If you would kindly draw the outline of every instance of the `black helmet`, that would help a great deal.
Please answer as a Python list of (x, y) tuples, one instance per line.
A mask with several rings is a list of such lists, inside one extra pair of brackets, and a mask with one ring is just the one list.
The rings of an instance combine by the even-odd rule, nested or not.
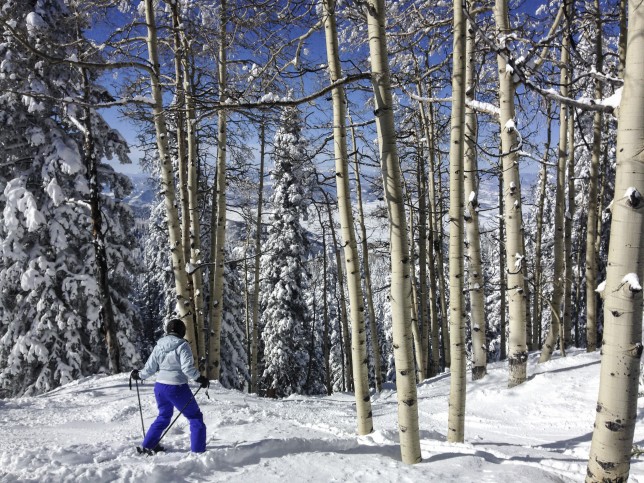
[(180, 338), (184, 338), (186, 332), (186, 328), (184, 323), (179, 319), (175, 318), (167, 322), (166, 327), (166, 332), (169, 336), (171, 334)]

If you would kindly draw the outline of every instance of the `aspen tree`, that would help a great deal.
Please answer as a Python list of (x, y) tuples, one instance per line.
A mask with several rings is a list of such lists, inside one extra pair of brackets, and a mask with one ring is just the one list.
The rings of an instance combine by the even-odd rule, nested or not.
[[(574, 123), (575, 113), (573, 107), (569, 111), (567, 133), (568, 137), (567, 170), (567, 202), (565, 218), (564, 235), (565, 250), (564, 293), (563, 336), (562, 340), (563, 344), (564, 352), (572, 345), (572, 291), (573, 269), (573, 252), (572, 235), (575, 205), (574, 170)], [(572, 68), (570, 77), (572, 78)]]
[[(254, 285), (252, 307), (252, 317), (251, 321), (252, 325), (251, 354), (250, 362), (251, 370), (251, 378), (249, 392), (257, 392), (258, 368), (259, 317), (260, 266), (260, 262), (262, 250), (262, 224), (264, 177), (266, 146), (266, 135), (265, 131), (266, 125), (265, 119), (262, 116), (260, 127), (260, 154), (259, 177), (258, 196), (255, 229)], [(326, 303), (324, 309), (326, 312)]]
[(616, 175), (615, 194), (612, 204), (612, 218), (604, 303), (604, 324), (598, 402), (586, 478), (586, 482), (624, 482), (628, 480), (635, 423), (637, 416), (638, 383), (642, 348), (642, 280), (644, 276), (644, 144), (644, 35), (644, 4), (638, 0), (630, 0), (629, 5), (629, 22), (623, 91), (619, 111), (616, 153)]
[[(360, 229), (365, 287), (372, 346), (374, 376), (377, 393), (381, 391), (382, 381), (380, 343), (373, 299), (371, 272), (369, 264), (369, 253), (362, 194), (355, 127), (351, 125), (352, 141), (352, 147), (354, 159), (355, 180), (358, 214), (358, 224)], [(351, 117), (349, 114), (348, 119), (351, 124)]]
[[(178, 199), (183, 252), (186, 262), (190, 261), (190, 211), (188, 191), (188, 170), (186, 132), (186, 111), (184, 89), (183, 70), (182, 66), (185, 53), (180, 38), (180, 28), (181, 24), (179, 6), (174, 2), (170, 7), (171, 11), (175, 74), (174, 83), (175, 94), (174, 99), (174, 121), (176, 133), (177, 171), (178, 182), (176, 186)], [(195, 330), (196, 326), (194, 300), (194, 290), (193, 281), (190, 273), (187, 274), (188, 290), (190, 297), (192, 320), (188, 323), (186, 333), (189, 340), (194, 339), (198, 352), (193, 354), (197, 361), (200, 355), (199, 350), (198, 338)]]
[(323, 268), (323, 287), (322, 291), (323, 295), (323, 318), (324, 322), (323, 337), (323, 352), (325, 372), (325, 385), (328, 396), (332, 394), (331, 370), (330, 363), (330, 338), (328, 304), (328, 265), (327, 252), (326, 231), (324, 222), (319, 209), (317, 209), (318, 218), (322, 233), (322, 246)]
[[(525, 382), (527, 359), (524, 280), (522, 268), (524, 262), (523, 243), (523, 233), (520, 186), (514, 101), (515, 88), (512, 69), (503, 55), (499, 54), (497, 58), (499, 78), (500, 119), (502, 154), (504, 207), (506, 238), (506, 255), (507, 285), (509, 308), (509, 345), (508, 349), (509, 369), (508, 387), (512, 387)], [(511, 31), (509, 21), (507, 0), (496, 0), (494, 11), (497, 35), (497, 43), (504, 46)]]
[[(554, 240), (554, 259), (553, 290), (551, 302), (551, 318), (550, 329), (546, 337), (539, 359), (540, 363), (550, 360), (560, 336), (563, 335), (563, 321), (561, 307), (563, 299), (565, 286), (565, 230), (565, 203), (564, 199), (565, 191), (566, 167), (568, 152), (568, 119), (570, 107), (561, 102), (559, 121), (559, 139), (555, 207)], [(560, 89), (562, 97), (568, 97), (570, 81), (569, 69), (570, 59), (570, 25), (568, 17), (566, 27), (564, 31), (560, 57)], [(561, 344), (562, 354), (565, 349), (562, 336)], [(571, 7), (566, 6), (568, 13)]]
[(193, 325), (187, 332), (187, 340), (196, 339), (197, 352), (194, 354), (200, 367), (205, 359), (205, 341), (203, 285), (203, 274), (201, 266), (201, 244), (197, 189), (197, 162), (196, 119), (189, 59), (188, 58), (189, 45), (184, 32), (178, 4), (171, 4), (174, 34), (175, 52), (175, 74), (177, 85), (178, 108), (177, 113), (177, 133), (179, 176), (182, 204), (182, 228), (185, 258), (190, 261), (191, 269), (189, 281), (189, 289), (192, 294)]
[(344, 285), (344, 277), (341, 260), (340, 251), (335, 229), (329, 197), (327, 193), (323, 190), (331, 235), (333, 251), (335, 255), (337, 272), (340, 312), (340, 321), (343, 343), (342, 347), (343, 351), (343, 359), (345, 362), (343, 365), (343, 385), (344, 390), (352, 391), (354, 386), (353, 375), (353, 364), (351, 347), (352, 345), (349, 333), (349, 327), (346, 306), (346, 301)]
[[(333, 129), (337, 194), (345, 267), (347, 279), (351, 325), (351, 357), (353, 373), (353, 382), (356, 405), (358, 433), (362, 435), (372, 433), (373, 425), (369, 388), (366, 343), (366, 332), (364, 316), (364, 304), (358, 251), (349, 185), (349, 172), (347, 148), (346, 116), (346, 99), (343, 86), (332, 89), (333, 119)], [(335, 12), (336, 4), (335, 0), (322, 0), (328, 66), (330, 81), (335, 83), (342, 75), (340, 62)]]
[(423, 380), (423, 367), (425, 364), (425, 357), (423, 351), (422, 339), (419, 327), (420, 319), (420, 315), (418, 310), (419, 304), (418, 291), (416, 286), (415, 275), (416, 271), (415, 266), (415, 261), (416, 257), (415, 250), (415, 241), (414, 210), (410, 199), (409, 201), (409, 220), (410, 244), (409, 248), (410, 252), (410, 272), (412, 276), (411, 284), (412, 292), (411, 317), (411, 324), (413, 340), (413, 346), (415, 357), (416, 378), (418, 383)]
[[(171, 156), (169, 151), (167, 127), (163, 104), (160, 80), (160, 67), (158, 53), (158, 45), (154, 5), (153, 0), (144, 0), (147, 31), (147, 44), (149, 60), (151, 66), (150, 79), (152, 97), (154, 101), (153, 114), (161, 175), (161, 183), (166, 214), (171, 255), (171, 263), (174, 276), (179, 317), (187, 321), (191, 318), (190, 309), (191, 304), (188, 289), (188, 282), (177, 207)], [(193, 354), (198, 353), (194, 338), (190, 342)], [(193, 324), (185, 324), (189, 327)]]
[(197, 148), (197, 126), (193, 76), (187, 52), (189, 51), (189, 43), (184, 31), (181, 31), (180, 37), (183, 53), (182, 57), (183, 79), (183, 94), (185, 99), (186, 115), (188, 190), (189, 211), (187, 215), (190, 220), (190, 261), (194, 268), (192, 277), (195, 317), (195, 326), (200, 366), (206, 361), (206, 345), (207, 333), (205, 325), (204, 278), (202, 266), (202, 248), (199, 209), (198, 181), (199, 175), (198, 166), (199, 162)]
[(429, 344), (431, 317), (428, 301), (429, 291), (429, 286), (427, 278), (427, 222), (428, 218), (426, 197), (427, 193), (424, 164), (424, 157), (421, 146), (421, 152), (418, 158), (416, 166), (416, 173), (418, 188), (418, 242), (419, 280), (419, 309), (421, 316), (421, 350), (424, 358), (422, 367), (420, 368), (421, 380), (430, 377), (430, 365), (431, 367)]
[[(596, 240), (598, 236), (597, 222), (598, 218), (598, 183), (601, 152), (601, 142), (603, 119), (602, 113), (598, 111), (593, 114), (593, 139), (591, 160), (589, 176), (588, 199), (588, 212), (586, 242), (586, 266), (585, 270), (586, 286), (586, 352), (594, 352), (597, 347), (597, 311), (598, 307), (596, 290), (597, 282), (597, 261)], [(595, 0), (594, 4), (595, 12), (595, 68), (597, 72), (603, 72), (602, 27), (599, 0)], [(603, 95), (602, 83), (600, 79), (595, 79), (595, 99), (601, 99)]]
[(450, 140), (450, 206), (449, 210), (450, 228), (449, 246), (450, 322), (451, 359), (450, 370), (450, 389), (447, 438), (449, 442), (464, 442), (464, 428), (466, 384), (465, 323), (465, 302), (463, 293), (464, 283), (464, 205), (463, 186), (465, 106), (466, 56), (466, 23), (461, 1), (455, 0), (453, 4), (453, 53), (452, 100)]
[(543, 217), (545, 201), (547, 174), (547, 162), (549, 155), (551, 140), (551, 126), (552, 122), (550, 101), (546, 101), (547, 105), (546, 110), (547, 124), (546, 139), (544, 147), (544, 151), (543, 160), (539, 176), (539, 180), (535, 237), (534, 285), (534, 298), (532, 314), (533, 318), (533, 332), (532, 343), (530, 349), (535, 350), (540, 349), (541, 337), (541, 322), (543, 306), (542, 293), (543, 293), (542, 280), (542, 246), (543, 224)]
[[(419, 188), (420, 192), (419, 209), (422, 213), (429, 211), (426, 217), (427, 223), (426, 235), (427, 243), (421, 243), (421, 257), (424, 257), (429, 279), (428, 293), (429, 317), (429, 328), (424, 341), (426, 354), (431, 344), (431, 355), (428, 359), (427, 375), (431, 377), (439, 373), (440, 361), (440, 354), (439, 325), (436, 302), (437, 291), (433, 251), (434, 247), (434, 222), (433, 181), (428, 185), (424, 167), (419, 170)], [(421, 125), (425, 138), (429, 159), (433, 160), (434, 153), (433, 138), (433, 128), (430, 127), (427, 114), (421, 102), (419, 106)], [(423, 97), (422, 84), (418, 82), (417, 87), (418, 96)], [(425, 255), (422, 255), (422, 249), (426, 244)], [(434, 165), (432, 160), (430, 166)], [(421, 234), (423, 227), (421, 223)]]
[(391, 305), (393, 324), (393, 338), (398, 406), (398, 421), (402, 461), (409, 464), (421, 462), (420, 439), (418, 421), (418, 411), (410, 317), (411, 292), (407, 232), (401, 173), (397, 150), (388, 56), (385, 31), (386, 16), (384, 0), (368, 0), (366, 5), (371, 69), (375, 106), (375, 110), (383, 183), (390, 221), (391, 279)]
[[(487, 353), (485, 305), (485, 296), (483, 286), (483, 273), (481, 255), (478, 204), (478, 192), (479, 182), (476, 146), (478, 133), (478, 122), (476, 112), (468, 106), (465, 110), (464, 195), (468, 197), (465, 221), (469, 266), (468, 282), (470, 299), (472, 351), (472, 380), (482, 379), (486, 375)], [(476, 86), (474, 57), (475, 51), (475, 30), (467, 21), (466, 53), (466, 69), (465, 76), (466, 96), (473, 101)]]
[[(226, 110), (219, 110), (218, 114), (217, 147), (216, 198), (216, 203), (213, 202), (213, 210), (217, 209), (216, 226), (211, 226), (211, 255), (214, 260), (214, 268), (211, 272), (211, 311), (208, 359), (207, 366), (209, 379), (218, 379), (220, 371), (221, 345), (221, 326), (223, 318), (223, 296), (225, 252), (226, 216), (227, 209), (226, 190), (227, 114)], [(221, 0), (220, 7), (220, 25), (219, 38), (218, 81), (220, 102), (225, 103), (227, 98), (226, 94), (227, 72), (227, 41), (226, 37), (227, 19), (227, 0)]]
[(506, 335), (507, 327), (506, 315), (507, 307), (506, 299), (507, 285), (506, 260), (505, 219), (505, 213), (503, 199), (503, 177), (500, 173), (499, 180), (499, 195), (498, 199), (499, 203), (499, 246), (500, 244), (499, 254), (500, 315), (499, 325), (500, 337), (500, 360), (505, 360), (507, 357), (507, 339)]

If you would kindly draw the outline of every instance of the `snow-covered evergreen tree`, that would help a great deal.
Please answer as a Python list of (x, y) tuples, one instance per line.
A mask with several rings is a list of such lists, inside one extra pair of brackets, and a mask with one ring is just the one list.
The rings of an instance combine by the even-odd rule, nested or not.
[[(31, 394), (45, 391), (84, 375), (92, 374), (107, 368), (107, 358), (95, 270), (88, 196), (89, 192), (82, 133), (78, 127), (78, 107), (68, 101), (84, 97), (81, 72), (64, 64), (50, 64), (30, 52), (6, 28), (0, 46), (0, 135), (0, 206), (3, 212), (0, 228), (0, 388), (8, 394)], [(124, 368), (136, 361), (136, 352), (129, 342), (133, 337), (131, 327), (136, 318), (127, 296), (131, 289), (131, 275), (137, 264), (129, 236), (133, 221), (131, 213), (119, 200), (130, 188), (128, 180), (102, 164), (99, 170), (99, 182), (113, 190), (113, 198), (101, 195), (114, 307), (117, 338)], [(67, 58), (76, 54), (71, 46), (77, 38), (77, 20), (70, 15), (64, 2), (56, 0), (6, 1), (2, 4), (2, 13), (10, 27), (37, 49), (59, 58)], [(96, 153), (99, 157), (124, 156), (126, 148), (122, 139), (96, 112), (90, 111)], [(96, 93), (105, 91), (97, 86)]]
[(221, 355), (220, 382), (224, 387), (242, 390), (250, 377), (248, 370), (247, 356), (245, 345), (245, 304), (241, 278), (236, 268), (227, 263), (225, 266), (223, 296), (223, 315), (221, 335)]
[(269, 201), (273, 211), (270, 217), (268, 235), (261, 260), (260, 311), (264, 352), (264, 368), (261, 384), (263, 391), (280, 396), (303, 392), (309, 359), (307, 335), (305, 329), (309, 325), (310, 314), (304, 298), (309, 282), (309, 277), (306, 265), (309, 242), (300, 220), (307, 210), (307, 188), (309, 181), (307, 165), (308, 161), (307, 144), (301, 132), (301, 123), (298, 111), (288, 107), (282, 114), (280, 126), (275, 136), (274, 167), (272, 171), (273, 190)]

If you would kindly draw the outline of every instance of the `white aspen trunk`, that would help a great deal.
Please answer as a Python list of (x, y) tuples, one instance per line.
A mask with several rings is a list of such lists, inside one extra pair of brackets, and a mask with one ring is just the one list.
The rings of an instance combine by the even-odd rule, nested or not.
[(507, 286), (506, 259), (505, 221), (505, 213), (503, 199), (503, 179), (502, 174), (499, 177), (499, 241), (500, 245), (499, 256), (500, 297), (500, 319), (499, 323), (500, 335), (500, 360), (505, 360), (507, 357), (507, 339), (506, 335), (507, 327), (506, 315), (507, 305), (506, 300)]
[(628, 6), (628, 0), (619, 0), (619, 27), (618, 50), (619, 65), (618, 66), (618, 77), (623, 78), (624, 76), (624, 71), (626, 63), (627, 44), (628, 28), (628, 24), (627, 20), (628, 16), (627, 10)]
[(340, 253), (340, 249), (338, 244), (330, 202), (327, 194), (324, 192), (329, 223), (336, 262), (338, 287), (340, 303), (340, 319), (343, 343), (343, 351), (345, 363), (343, 370), (343, 378), (346, 390), (352, 391), (354, 386), (353, 375), (353, 364), (351, 346), (351, 339), (349, 329), (348, 317), (346, 307), (346, 301), (344, 285), (344, 277)]
[[(451, 339), (449, 329), (449, 325), (447, 299), (447, 288), (444, 267), (444, 263), (443, 242), (444, 238), (443, 213), (443, 198), (439, 197), (435, 206), (436, 219), (435, 228), (434, 251), (436, 256), (437, 272), (439, 291), (439, 299), (441, 310), (441, 323), (442, 345), (444, 353), (444, 363), (446, 368), (450, 368), (451, 364)], [(443, 192), (440, 168), (436, 179), (439, 194)]]
[[(484, 283), (481, 256), (478, 204), (478, 192), (479, 182), (476, 146), (478, 133), (478, 125), (477, 114), (473, 109), (465, 107), (464, 196), (468, 197), (467, 208), (468, 212), (465, 217), (469, 266), (468, 281), (468, 291), (470, 298), (472, 353), (472, 380), (482, 379), (486, 374), (487, 356), (486, 328)], [(466, 53), (466, 94), (471, 100), (475, 99), (475, 36), (475, 30), (467, 21)]]
[[(586, 352), (594, 352), (597, 347), (597, 295), (595, 291), (597, 286), (597, 260), (596, 241), (598, 237), (597, 223), (598, 219), (598, 187), (599, 169), (601, 154), (601, 142), (603, 119), (603, 114), (598, 111), (594, 113), (592, 154), (589, 174), (587, 231), (586, 238), (586, 267), (585, 271), (586, 285)], [(599, 0), (595, 0), (594, 5), (596, 10), (595, 25), (595, 68), (597, 72), (603, 72), (603, 60), (602, 21)], [(600, 100), (603, 96), (602, 80), (595, 79), (595, 98)]]
[[(349, 175), (346, 124), (346, 103), (344, 87), (335, 87), (332, 92), (333, 116), (333, 127), (337, 196), (348, 290), (351, 325), (351, 346), (354, 389), (356, 404), (358, 434), (363, 435), (373, 432), (373, 424), (369, 388), (366, 343), (366, 330), (364, 316), (364, 302), (361, 281), (360, 262), (356, 238), (349, 184)], [(329, 74), (332, 84), (342, 77), (339, 55), (339, 51), (335, 15), (335, 0), (322, 0)]]
[(412, 326), (413, 346), (415, 357), (416, 379), (418, 383), (423, 380), (422, 368), (425, 364), (425, 358), (422, 350), (422, 339), (419, 326), (419, 315), (418, 308), (419, 304), (418, 293), (415, 280), (415, 265), (414, 261), (416, 257), (415, 252), (414, 239), (415, 227), (413, 222), (414, 218), (413, 213), (413, 206), (409, 203), (410, 207), (409, 216), (409, 230), (411, 235), (410, 240), (410, 263), (411, 283), (412, 292), (411, 317)]
[(397, 150), (390, 76), (385, 31), (385, 9), (384, 0), (367, 0), (367, 17), (371, 68), (375, 102), (375, 111), (384, 190), (389, 214), (390, 225), (391, 275), (391, 305), (393, 324), (393, 340), (396, 375), (399, 432), (402, 461), (409, 464), (421, 462), (417, 396), (412, 345), (410, 312), (411, 292), (407, 232), (401, 173)]
[[(188, 169), (186, 130), (186, 113), (184, 72), (182, 68), (183, 58), (185, 54), (182, 48), (179, 31), (181, 22), (179, 15), (179, 7), (176, 3), (171, 5), (172, 29), (174, 45), (175, 89), (175, 122), (177, 150), (177, 165), (178, 181), (177, 186), (179, 203), (182, 244), (184, 255), (184, 260), (190, 261), (191, 257), (190, 208), (188, 190)], [(187, 338), (194, 341), (192, 345), (199, 349), (196, 318), (194, 302), (194, 285), (193, 278), (188, 272), (188, 290), (190, 297), (192, 320), (186, 321), (186, 330)], [(199, 360), (200, 355), (198, 351), (194, 353), (195, 361)]]
[[(429, 359), (428, 376), (431, 377), (439, 373), (440, 365), (440, 355), (439, 324), (437, 312), (436, 300), (437, 289), (433, 254), (434, 248), (434, 212), (433, 191), (433, 181), (428, 186), (423, 167), (423, 172), (419, 184), (422, 196), (420, 202), (421, 210), (430, 212), (426, 215), (427, 225), (427, 248), (425, 258), (429, 280), (428, 294), (429, 298), (429, 339), (427, 345), (431, 345), (431, 356)], [(425, 136), (429, 158), (433, 160), (433, 131), (429, 124), (425, 109), (421, 103), (419, 109), (421, 117), (421, 122)], [(422, 84), (418, 82), (417, 87), (419, 96), (423, 98)], [(430, 179), (433, 179), (433, 170), (430, 169)]]
[[(224, 280), (226, 217), (227, 210), (226, 191), (227, 112), (221, 109), (218, 113), (216, 192), (217, 223), (215, 241), (211, 255), (214, 260), (214, 270), (211, 270), (211, 301), (212, 307), (207, 368), (209, 379), (219, 379), (221, 352), (221, 328), (223, 317), (223, 284)], [(218, 70), (218, 82), (220, 102), (226, 102), (227, 64), (226, 53), (227, 0), (221, 0), (220, 7), (219, 57)], [(214, 226), (210, 229), (214, 230)]]
[[(561, 334), (563, 333), (561, 307), (564, 295), (565, 261), (565, 188), (566, 166), (568, 151), (568, 135), (567, 137), (569, 109), (565, 104), (560, 103), (559, 138), (555, 211), (554, 242), (554, 259), (553, 290), (551, 302), (551, 320), (550, 329), (546, 337), (540, 356), (539, 362), (542, 363), (550, 360)], [(569, 25), (567, 21), (563, 36), (560, 59), (561, 70), (560, 75), (560, 91), (562, 96), (567, 97), (569, 92), (570, 75), (569, 77), (570, 47)], [(562, 338), (561, 344), (562, 354), (565, 350)]]
[(426, 198), (427, 194), (424, 165), (424, 157), (422, 151), (418, 157), (416, 169), (418, 192), (418, 216), (419, 218), (418, 227), (419, 294), (420, 315), (421, 327), (420, 333), (421, 343), (421, 352), (423, 356), (423, 363), (420, 368), (420, 379), (422, 380), (429, 377), (430, 368), (431, 364), (429, 360), (430, 356), (429, 347), (430, 323), (430, 316), (428, 302), (429, 290), (427, 276), (427, 207)]
[[(564, 304), (563, 327), (563, 355), (572, 344), (572, 288), (573, 268), (572, 225), (574, 218), (575, 205), (574, 172), (574, 121), (575, 113), (573, 108), (569, 109), (568, 124), (568, 141), (567, 170), (567, 206), (565, 218), (565, 237), (564, 241), (565, 245)], [(570, 76), (572, 79), (572, 69)]]
[[(517, 139), (514, 102), (515, 87), (511, 70), (507, 70), (507, 62), (503, 55), (497, 55), (499, 79), (500, 120), (502, 153), (504, 208), (506, 238), (507, 287), (509, 308), (509, 345), (508, 349), (509, 375), (508, 386), (512, 387), (524, 382), (526, 378), (527, 355), (526, 336), (526, 315), (523, 270), (523, 234), (520, 183), (518, 164)], [(497, 41), (505, 43), (506, 36), (511, 33), (509, 22), (507, 0), (496, 0), (494, 12), (497, 32)]]
[[(265, 122), (262, 117), (260, 128), (260, 156), (259, 179), (256, 224), (255, 249), (254, 270), (254, 286), (252, 306), (252, 324), (251, 357), (250, 361), (251, 371), (251, 379), (249, 392), (257, 392), (258, 368), (259, 312), (260, 268), (260, 262), (262, 250), (261, 245), (263, 196), (264, 184), (265, 156), (266, 139), (265, 132)], [(326, 315), (326, 302), (324, 309)], [(325, 318), (325, 331), (327, 324)]]
[(328, 396), (332, 394), (332, 387), (330, 361), (330, 339), (328, 305), (327, 290), (328, 292), (328, 271), (326, 233), (325, 226), (320, 212), (318, 209), (318, 218), (322, 232), (322, 245), (323, 267), (323, 316), (324, 320), (323, 339), (323, 348), (325, 371), (325, 383)]
[(449, 209), (450, 229), (449, 244), (450, 324), (451, 357), (450, 372), (450, 387), (447, 442), (464, 442), (464, 428), (466, 388), (465, 314), (464, 285), (464, 204), (463, 187), (465, 110), (466, 52), (466, 23), (461, 1), (455, 0), (453, 4), (453, 55), (452, 100), (450, 140), (450, 205)]
[(433, 216), (433, 230), (432, 234), (433, 240), (433, 249), (435, 257), (433, 261), (435, 264), (437, 290), (441, 316), (440, 318), (441, 342), (445, 367), (449, 369), (450, 363), (450, 340), (447, 319), (447, 307), (442, 245), (443, 236), (442, 215), (442, 204), (437, 198), (435, 191), (435, 183), (438, 183), (440, 193), (441, 175), (440, 171), (437, 174), (435, 157), (436, 149), (436, 141), (433, 110), (430, 104), (429, 111), (429, 120), (428, 124), (431, 136), (429, 138), (430, 147), (429, 166), (429, 190), (430, 210)]
[[(177, 301), (177, 310), (180, 318), (186, 322), (186, 326), (190, 326), (191, 312), (190, 314), (191, 300), (188, 288), (188, 278), (185, 268), (185, 261), (177, 208), (171, 156), (169, 150), (167, 128), (163, 105), (160, 81), (160, 66), (157, 48), (158, 44), (153, 0), (145, 0), (145, 11), (147, 30), (147, 43), (149, 59), (153, 72), (150, 76), (151, 92), (154, 101), (153, 112), (161, 174), (161, 183), (166, 213), (172, 268), (174, 276)], [(193, 354), (198, 351), (194, 340), (190, 341)]]
[(624, 482), (628, 480), (635, 422), (637, 417), (638, 384), (642, 346), (642, 280), (644, 276), (644, 144), (644, 34), (644, 4), (638, 0), (630, 0), (629, 5), (629, 26), (622, 100), (620, 104), (616, 151), (617, 157), (615, 195), (612, 205), (612, 220), (605, 291), (603, 337), (598, 402), (586, 479), (587, 482)]
[(542, 286), (542, 272), (541, 267), (542, 251), (543, 218), (545, 199), (545, 194), (547, 175), (547, 162), (549, 155), (551, 140), (551, 126), (552, 122), (551, 113), (551, 103), (547, 102), (547, 121), (548, 125), (544, 150), (543, 162), (540, 174), (540, 183), (538, 192), (535, 242), (534, 281), (534, 301), (532, 314), (533, 316), (533, 337), (531, 350), (539, 350), (541, 342), (541, 325), (543, 304), (542, 295), (543, 291)]
[[(205, 369), (206, 345), (206, 339), (203, 277), (201, 243), (199, 215), (198, 176), (198, 159), (196, 133), (196, 112), (193, 94), (193, 86), (190, 62), (187, 55), (189, 44), (181, 27), (178, 9), (178, 4), (173, 4), (173, 20), (178, 37), (175, 42), (180, 52), (181, 65), (177, 66), (177, 71), (182, 71), (183, 86), (181, 92), (185, 105), (186, 117), (186, 127), (185, 131), (187, 144), (187, 187), (188, 211), (183, 215), (189, 222), (189, 260), (194, 269), (192, 273), (194, 324), (192, 329), (197, 347), (195, 355), (200, 370)], [(181, 140), (177, 141), (181, 144)]]
[[(379, 337), (374, 305), (373, 298), (371, 275), (369, 264), (368, 244), (364, 213), (358, 156), (357, 143), (355, 129), (352, 125), (351, 129), (355, 171), (355, 182), (357, 198), (358, 218), (362, 247), (365, 284), (366, 295), (371, 337), (371, 342), (374, 365), (374, 376), (377, 393), (381, 391), (382, 385), (381, 357)], [(349, 121), (351, 124), (351, 116), (349, 115)]]

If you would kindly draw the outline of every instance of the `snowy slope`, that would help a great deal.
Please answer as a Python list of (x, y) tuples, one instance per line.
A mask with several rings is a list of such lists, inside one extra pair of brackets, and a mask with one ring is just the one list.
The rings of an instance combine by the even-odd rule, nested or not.
[[(400, 462), (397, 444), (396, 395), (391, 387), (373, 397), (375, 433), (360, 438), (354, 434), (354, 402), (351, 394), (335, 394), (329, 397), (293, 397), (282, 400), (269, 400), (212, 386), (209, 400), (200, 392), (197, 397), (208, 425), (208, 451), (203, 454), (190, 454), (187, 422), (181, 417), (164, 442), (170, 451), (150, 457), (138, 456), (134, 448), (140, 442), (141, 428), (136, 392), (127, 390), (127, 375), (97, 376), (78, 381), (38, 397), (0, 400), (0, 481), (67, 481), (90, 482), (115, 481), (167, 481), (296, 482), (302, 481), (417, 482), (538, 482), (583, 481), (589, 447), (598, 387), (599, 355), (571, 351), (571, 355), (537, 366), (535, 353), (530, 356), (529, 381), (517, 388), (506, 389), (506, 365), (493, 363), (485, 380), (468, 384), (465, 444), (449, 444), (445, 441), (449, 376), (445, 374), (424, 382), (419, 388), (419, 401), (423, 462), (410, 467)], [(155, 407), (151, 384), (144, 384), (141, 395), (146, 428), (154, 418)], [(644, 461), (633, 460), (630, 482), (644, 482)], [(635, 443), (644, 444), (644, 427), (636, 427)]]

